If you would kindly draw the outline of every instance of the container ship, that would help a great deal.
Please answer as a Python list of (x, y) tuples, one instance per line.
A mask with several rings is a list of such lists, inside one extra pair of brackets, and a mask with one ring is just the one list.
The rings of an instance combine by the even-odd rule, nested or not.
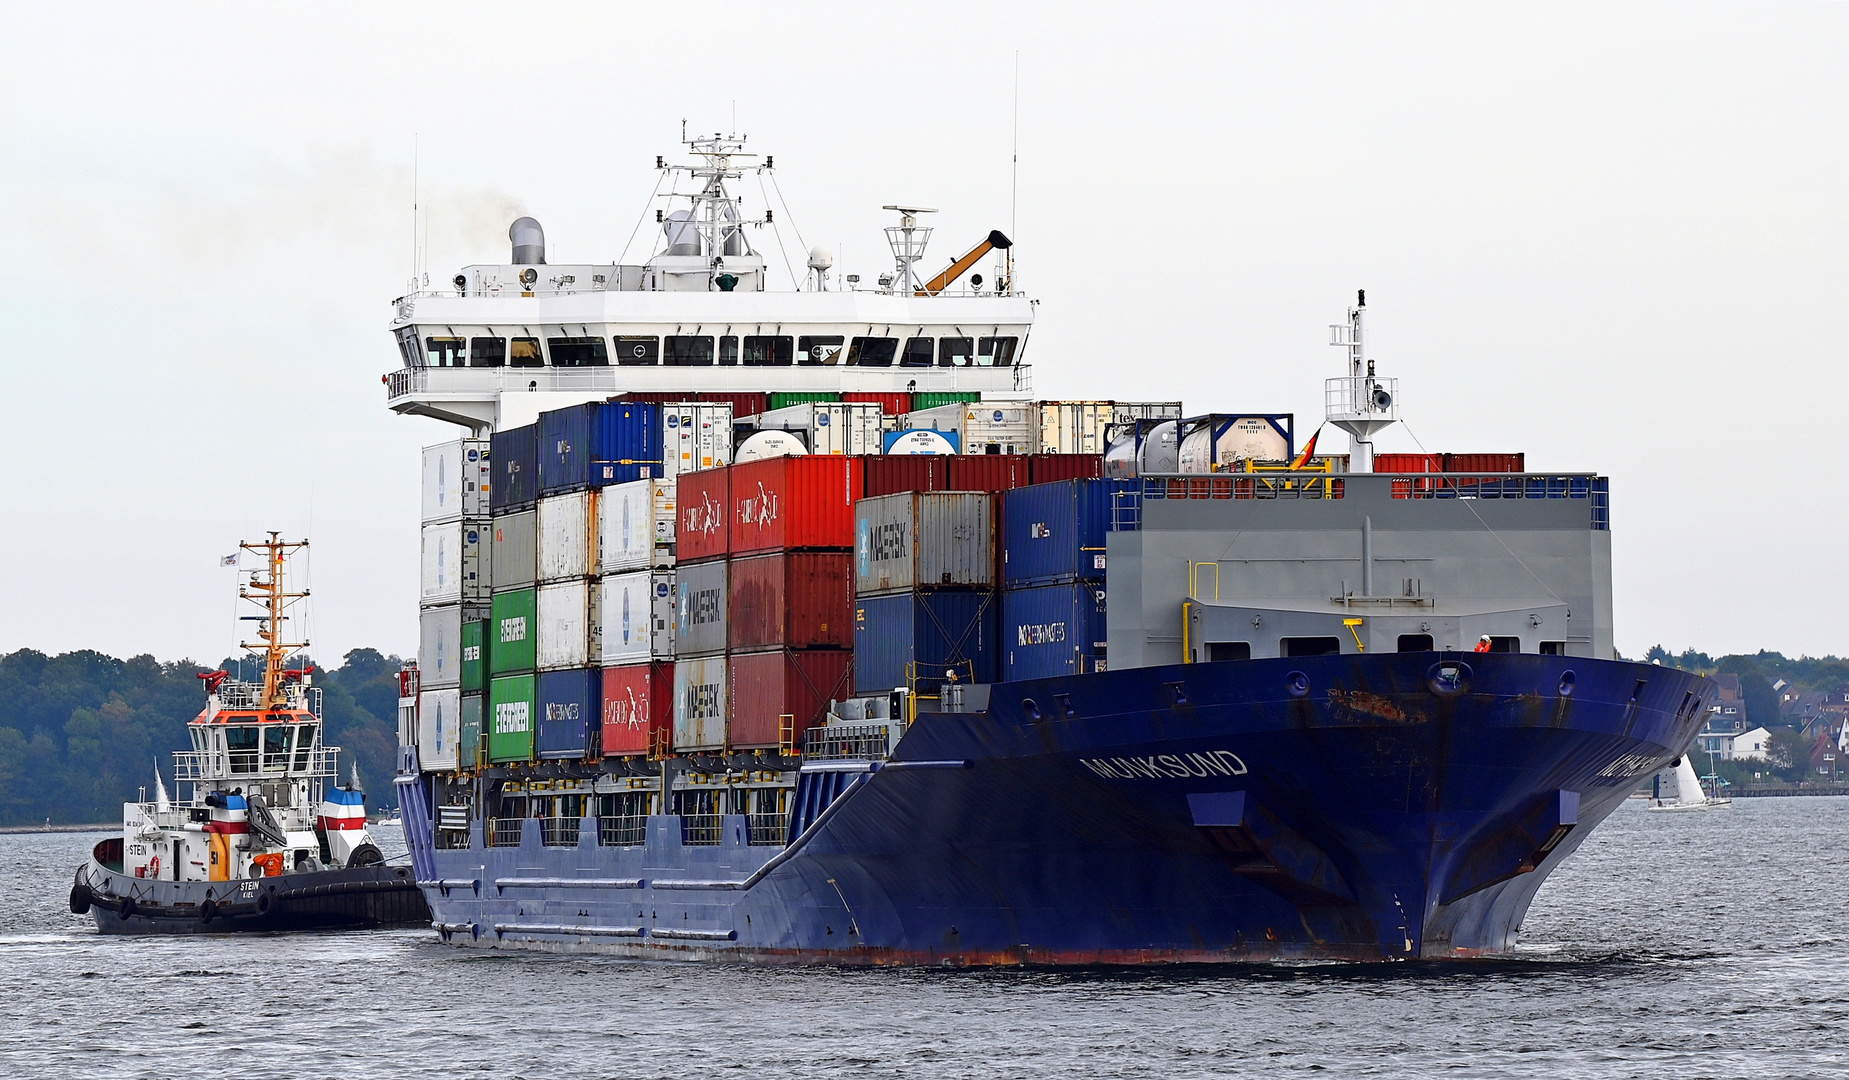
[(732, 187), (773, 168), (732, 135), (684, 138), (689, 164), (655, 163), (672, 181), (654, 253), (642, 264), (549, 265), (539, 223), (515, 220), (510, 263), (465, 267), (444, 290), (417, 283), (390, 324), (404, 364), (385, 378), (388, 407), (464, 429), (424, 452), (420, 648), (399, 706), (399, 799), (416, 876), (442, 941), (463, 947), (793, 964), (1056, 964), (1467, 957), (1508, 952), (1539, 884), (1638, 783), (1687, 748), (1715, 690), (1701, 677), (1613, 658), (1609, 483), (1600, 475), (1529, 469), (1522, 454), (1374, 454), (1374, 435), (1398, 420), (1399, 388), (1366, 355), (1363, 295), (1333, 329), (1345, 372), (1325, 382), (1325, 422), (1348, 434), (1347, 454), (1318, 454), (1289, 415), (1213, 403), (1036, 400), (1027, 356), (1035, 303), (1015, 285), (1011, 239), (994, 231), (926, 279), (927, 208), (891, 204), (893, 269), (867, 284), (815, 248), (795, 289), (775, 291), (757, 239), (778, 235), (772, 210), (751, 218)]

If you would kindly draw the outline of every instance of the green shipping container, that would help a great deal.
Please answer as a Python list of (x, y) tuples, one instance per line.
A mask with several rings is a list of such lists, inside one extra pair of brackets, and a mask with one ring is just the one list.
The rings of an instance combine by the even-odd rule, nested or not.
[(461, 689), (464, 694), (479, 693), (486, 691), (487, 673), (485, 647), (487, 621), (483, 620), (463, 621), (461, 629)]
[(484, 720), (488, 727), (488, 761), (500, 763), (532, 760), (534, 755), (536, 723), (535, 713), (536, 675), (524, 674), (494, 678), (490, 685), (487, 713)]
[(488, 675), (495, 676), (533, 671), (536, 667), (537, 607), (537, 590), (531, 588), (495, 594), (492, 599), (491, 616), (483, 639), (488, 654)]
[(981, 401), (981, 392), (918, 392), (913, 395), (912, 410), (920, 411), (945, 405)]
[(768, 410), (775, 410), (802, 404), (821, 402), (839, 402), (842, 398), (841, 394), (828, 392), (773, 392), (768, 395)]
[(484, 696), (480, 693), (465, 692), (461, 698), (458, 747), (459, 751), (459, 769), (470, 770), (478, 767), (481, 763), (481, 742)]

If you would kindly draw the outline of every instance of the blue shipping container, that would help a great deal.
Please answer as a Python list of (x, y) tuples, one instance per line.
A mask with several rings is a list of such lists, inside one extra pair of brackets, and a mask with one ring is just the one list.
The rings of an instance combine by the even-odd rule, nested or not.
[(536, 426), (538, 489), (541, 495), (549, 495), (589, 487), (593, 444), (599, 402), (591, 402), (541, 413)]
[(534, 505), (538, 497), (537, 466), (537, 425), (527, 426), (494, 432), (491, 437), (490, 456), (494, 471), (491, 494), (491, 510), (496, 513), (506, 510), (522, 509)]
[(919, 690), (934, 693), (944, 680), (946, 670), (955, 667), (958, 679), (987, 683), (996, 681), (999, 665), (996, 594), (986, 590), (940, 590), (855, 598), (853, 683), (858, 693), (881, 693), (907, 685), (907, 663), (915, 663)]
[(1021, 487), (1002, 493), (1002, 577), (1006, 587), (1105, 579), (1105, 543), (1115, 499), (1127, 497), (1133, 483), (1121, 480), (1083, 479)]
[(646, 402), (616, 401), (598, 405), (596, 425), (596, 439), (592, 448), (589, 477), (590, 487), (600, 487), (662, 476), (663, 443), (660, 405)]
[(581, 759), (591, 755), (601, 731), (601, 672), (596, 669), (572, 669), (539, 673), (537, 678), (538, 756), (543, 759)]
[(1106, 615), (1105, 586), (1100, 582), (1083, 581), (1074, 583), (1006, 590), (1001, 599), (1002, 681), (1042, 678), (1091, 672), (1105, 669)]

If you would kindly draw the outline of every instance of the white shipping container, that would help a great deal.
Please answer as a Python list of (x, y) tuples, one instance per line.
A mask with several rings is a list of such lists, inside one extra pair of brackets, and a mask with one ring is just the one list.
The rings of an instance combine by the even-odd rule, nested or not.
[(484, 567), (483, 550), (484, 526), (461, 521), (423, 526), (421, 532), (420, 569), (420, 605), (431, 605), (484, 600), (489, 594)]
[(597, 488), (542, 498), (537, 503), (537, 550), (538, 580), (543, 583), (592, 576), (595, 571), (597, 555), (596, 536), (596, 516)]
[(694, 402), (661, 404), (663, 431), (663, 479), (671, 479), (682, 473), (730, 464), (733, 444), (733, 412), (731, 403)]
[(598, 572), (604, 574), (638, 569), (672, 567), (674, 562), (676, 482), (649, 479), (602, 488), (597, 498), (599, 563)]
[(460, 689), (425, 689), (419, 694), (417, 747), (420, 766), (426, 772), (455, 770), (459, 765)]
[(607, 576), (601, 580), (601, 655), (598, 661), (605, 667), (651, 660), (672, 660), (675, 654), (676, 602), (674, 571), (643, 571)]
[(459, 686), (461, 673), (461, 640), (462, 608), (459, 603), (420, 610), (420, 640), (418, 658), (419, 681), (421, 686), (435, 688)]
[(540, 586), (537, 591), (537, 617), (536, 666), (541, 671), (590, 666), (601, 652), (600, 617), (597, 600), (597, 584), (581, 579)]
[(1107, 448), (1106, 433), (1115, 418), (1112, 402), (1049, 402), (1036, 403), (1036, 453), (1087, 454), (1102, 454)]
[(679, 660), (675, 663), (673, 747), (676, 751), (719, 750), (724, 749), (729, 715), (727, 657), (720, 655), (711, 657)]
[(907, 430), (954, 431), (958, 433), (961, 454), (1029, 454), (1034, 448), (1033, 407), (1027, 403), (985, 401), (948, 405), (906, 414), (903, 427)]
[(885, 426), (883, 408), (876, 402), (813, 402), (765, 412), (751, 419), (757, 430), (787, 431), (800, 434), (809, 453), (819, 455), (863, 455), (880, 453)]
[(463, 439), (424, 448), (422, 476), (422, 520), (427, 523), (465, 518), (485, 518), (489, 513), (489, 487), (491, 476), (488, 440)]

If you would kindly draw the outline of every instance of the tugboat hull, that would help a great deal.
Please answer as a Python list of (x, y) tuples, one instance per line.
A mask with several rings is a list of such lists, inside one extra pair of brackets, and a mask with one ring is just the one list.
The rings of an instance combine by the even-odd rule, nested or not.
[(408, 867), (380, 865), (234, 881), (198, 882), (151, 881), (124, 875), (91, 860), (78, 870), (72, 891), (71, 911), (92, 916), (100, 932), (107, 934), (195, 934), (348, 930), (429, 926), (431, 915)]

